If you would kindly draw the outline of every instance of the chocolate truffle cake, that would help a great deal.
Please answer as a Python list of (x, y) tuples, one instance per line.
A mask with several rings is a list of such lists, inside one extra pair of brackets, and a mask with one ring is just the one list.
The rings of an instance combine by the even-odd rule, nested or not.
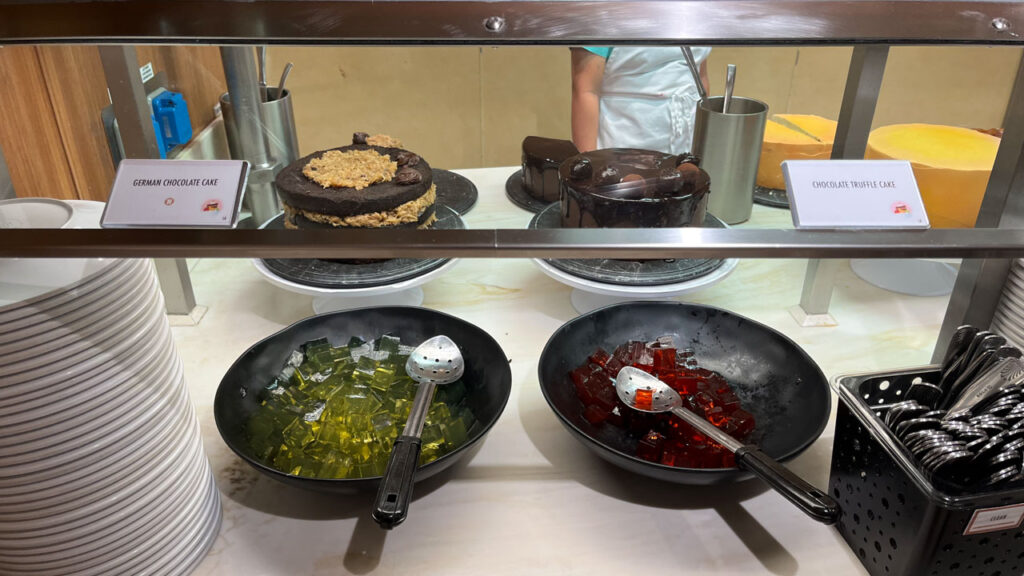
[(568, 158), (577, 155), (579, 151), (571, 141), (533, 136), (529, 136), (522, 141), (522, 160), (523, 182), (526, 190), (529, 195), (545, 202), (555, 202), (559, 200), (558, 168), (561, 163)]
[(689, 155), (671, 155), (653, 151), (636, 149), (604, 149), (573, 156), (562, 163), (559, 169), (561, 213), (561, 225), (565, 228), (611, 228), (700, 227), (704, 221), (710, 186), (710, 179), (707, 173), (699, 168), (699, 159)]
[(401, 148), (401, 142), (386, 136), (369, 136), (364, 133), (355, 133), (352, 145), (314, 153), (298, 160), (281, 171), (276, 178), (276, 186), (284, 206), (285, 226), (289, 228), (371, 228), (428, 227), (435, 221), (434, 208), (436, 193), (429, 164), (417, 155)]

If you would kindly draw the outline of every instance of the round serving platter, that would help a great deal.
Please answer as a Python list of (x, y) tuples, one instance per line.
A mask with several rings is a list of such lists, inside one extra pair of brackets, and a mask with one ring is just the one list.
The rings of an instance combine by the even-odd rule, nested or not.
[(786, 190), (777, 189), (760, 186), (755, 186), (753, 194), (753, 200), (755, 203), (771, 207), (782, 208), (790, 208), (788, 197)]
[[(661, 259), (637, 261), (633, 260), (605, 259), (555, 259), (545, 260), (550, 266), (578, 278), (598, 283), (630, 287), (674, 285), (691, 281), (710, 274), (724, 265), (725, 259)], [(532, 219), (529, 225), (529, 229), (560, 229), (560, 204), (556, 203), (550, 205)], [(704, 228), (727, 228), (723, 222), (709, 213), (704, 219)]]
[(433, 168), (433, 181), (437, 189), (437, 195), (436, 204), (446, 206), (463, 216), (470, 211), (477, 201), (478, 197), (478, 189), (469, 179), (457, 173), (441, 169)]
[(536, 198), (530, 195), (527, 191), (523, 182), (523, 170), (519, 169), (509, 176), (505, 184), (506, 196), (517, 206), (530, 212), (539, 213), (552, 204)]
[[(395, 258), (385, 260), (362, 263), (316, 259), (259, 259), (262, 266), (280, 278), (302, 286), (336, 290), (359, 289), (391, 285), (420, 276), (444, 265), (449, 260), (443, 258), (421, 259)], [(464, 229), (465, 225), (458, 213), (445, 205), (435, 204), (437, 220), (431, 228), (441, 230)], [(275, 230), (285, 230), (282, 213), (269, 221), (260, 228)]]

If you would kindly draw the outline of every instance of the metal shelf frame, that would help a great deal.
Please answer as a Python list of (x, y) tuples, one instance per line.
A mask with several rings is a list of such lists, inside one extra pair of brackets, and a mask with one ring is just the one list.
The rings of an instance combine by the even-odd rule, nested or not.
[(1024, 3), (1009, 1), (854, 0), (581, 0), (466, 1), (448, 0), (377, 1), (349, 0), (117, 0), (52, 1), (48, 0), (0, 0), (0, 44), (67, 42), (91, 43), (332, 44), (576, 44), (583, 42), (605, 44), (868, 44), (1021, 44), (1018, 32), (1024, 30)]
[[(485, 2), (453, 0), (115, 0), (0, 0), (0, 45), (58, 43), (129, 44), (460, 45), (681, 45), (855, 45), (837, 133), (836, 157), (855, 157), (866, 141), (889, 46), (959, 44), (1024, 46), (1024, 1), (851, 0), (534, 0)], [(936, 348), (940, 351), (955, 327), (964, 322), (988, 325), (1012, 258), (1024, 257), (1024, 65), (1018, 71), (1003, 125), (1005, 132), (975, 229), (902, 232), (743, 230), (549, 230), (363, 231), (62, 230), (0, 230), (0, 257), (327, 257), (331, 258), (426, 257), (609, 257), (626, 258), (743, 257), (748, 258), (965, 257)], [(801, 304), (827, 308), (827, 273), (817, 280), (818, 263), (811, 261)]]

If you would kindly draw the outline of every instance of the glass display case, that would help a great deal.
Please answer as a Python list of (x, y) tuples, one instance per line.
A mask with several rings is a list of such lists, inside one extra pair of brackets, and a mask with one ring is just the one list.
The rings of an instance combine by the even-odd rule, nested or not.
[[(743, 357), (779, 347), (800, 352), (774, 361), (798, 370), (806, 358), (824, 381), (942, 363), (959, 325), (974, 324), (1024, 345), (1024, 297), (1017, 338), (1016, 260), (1024, 255), (1024, 6), (1014, 1), (0, 1), (0, 202), (7, 196), (61, 198), (96, 219), (115, 167), (107, 158), (244, 158), (250, 162), (247, 213), (266, 213), (253, 229), (163, 228), (99, 229), (96, 225), (0, 229), (0, 258), (9, 262), (111, 262), (93, 320), (68, 317), (84, 290), (54, 277), (27, 343), (40, 343), (39, 358), (28, 360), (16, 330), (27, 329), (25, 301), (12, 263), (0, 279), (0, 532), (19, 530), (33, 521), (23, 546), (0, 547), (0, 571), (145, 573), (141, 536), (120, 548), (104, 542), (44, 540), (66, 521), (76, 530), (98, 510), (67, 501), (53, 510), (14, 504), (15, 495), (44, 502), (14, 479), (27, 463), (60, 454), (27, 422), (14, 422), (6, 434), (2, 414), (28, 418), (38, 395), (30, 391), (35, 363), (65, 366), (40, 326), (52, 326), (64, 346), (97, 346), (97, 367), (150, 365), (133, 351), (158, 341), (179, 356), (224, 515), (216, 538), (209, 525), (169, 541), (213, 544), (205, 556), (150, 564), (153, 574), (524, 573), (1010, 574), (1019, 572), (1020, 525), (972, 533), (977, 520), (957, 501), (941, 554), (904, 524), (843, 490), (871, 492), (871, 477), (856, 487), (852, 413), (841, 386), (799, 394), (811, 408), (765, 427), (798, 428), (820, 416), (816, 435), (790, 455), (786, 467), (840, 502), (838, 530), (814, 522), (759, 480), (681, 481), (636, 470), (597, 451), (584, 423), (563, 414), (546, 376), (555, 344), (576, 318), (626, 301), (684, 302), (684, 312), (706, 323), (735, 321), (683, 347), (712, 359), (713, 368), (738, 379)], [(548, 98), (542, 92), (570, 91), (568, 46), (712, 46), (711, 86), (721, 86), (726, 59), (740, 59), (737, 94), (763, 99), (785, 112), (828, 111), (836, 120), (831, 159), (862, 159), (879, 125), (920, 121), (926, 109), (969, 128), (1002, 130), (974, 227), (923, 230), (794, 230), (789, 210), (756, 203), (750, 219), (732, 227), (709, 215), (702, 228), (562, 228), (550, 213), (525, 210), (507, 187), (519, 175), (519, 142), (527, 135), (567, 136), (567, 97)], [(242, 397), (268, 384), (242, 365), (340, 309), (338, 319), (373, 314), (364, 307), (380, 307), (400, 320), (358, 320), (398, 332), (403, 304), (431, 308), (492, 337), (505, 357), (490, 360), (509, 366), (500, 406), (488, 406), (493, 419), (459, 455), (469, 455), (416, 485), (409, 521), (389, 533), (370, 518), (373, 493), (324, 494), (276, 481), (224, 433), (226, 394)], [(400, 135), (433, 166), (438, 195), (448, 194), (433, 230), (285, 229), (273, 178), (302, 154), (348, 144), (350, 132), (408, 127)], [(150, 115), (154, 89), (186, 92), (194, 136), (173, 153), (160, 150)], [(268, 46), (272, 78), (294, 60), (287, 111), (256, 111), (261, 99), (253, 46)], [(100, 343), (95, 335), (144, 334), (142, 315), (116, 319), (114, 294), (125, 310), (156, 308), (153, 260), (172, 328), (153, 320), (150, 335), (130, 346)], [(753, 370), (755, 383), (739, 399), (789, 398), (787, 373)], [(901, 267), (900, 275), (925, 289), (891, 290), (869, 278), (872, 261)], [(272, 121), (298, 125), (298, 136), (286, 153), (260, 135)], [(924, 275), (941, 266), (947, 287), (930, 292)], [(36, 142), (48, 139), (60, 165), (40, 160)], [(661, 326), (658, 314), (636, 310), (647, 326)], [(1016, 496), (975, 508), (1017, 506)], [(899, 101), (879, 97), (929, 87)], [(889, 474), (873, 459), (871, 474)]]

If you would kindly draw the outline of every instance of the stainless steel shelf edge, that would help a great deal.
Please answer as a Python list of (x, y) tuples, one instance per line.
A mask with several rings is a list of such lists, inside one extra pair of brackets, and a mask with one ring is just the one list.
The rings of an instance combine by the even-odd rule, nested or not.
[(94, 43), (327, 44), (596, 44), (848, 44), (852, 43), (917, 44), (964, 43), (981, 44), (1024, 43), (1018, 32), (1024, 30), (1024, 3), (1008, 1), (857, 0), (707, 0), (503, 1), (448, 1), (258, 0), (243, 2), (220, 0), (146, 0), (98, 1), (0, 0), (0, 44), (76, 42)]
[(905, 258), (909, 257), (994, 258), (1024, 257), (1024, 230), (988, 229), (936, 229), (920, 231), (811, 231), (743, 229), (647, 229), (483, 230), (298, 231), (169, 229), (101, 230), (7, 230), (0, 230), (0, 257), (147, 257), (170, 258), (195, 257), (362, 258), (413, 257), (504, 258), (687, 258), (710, 257), (775, 258)]

